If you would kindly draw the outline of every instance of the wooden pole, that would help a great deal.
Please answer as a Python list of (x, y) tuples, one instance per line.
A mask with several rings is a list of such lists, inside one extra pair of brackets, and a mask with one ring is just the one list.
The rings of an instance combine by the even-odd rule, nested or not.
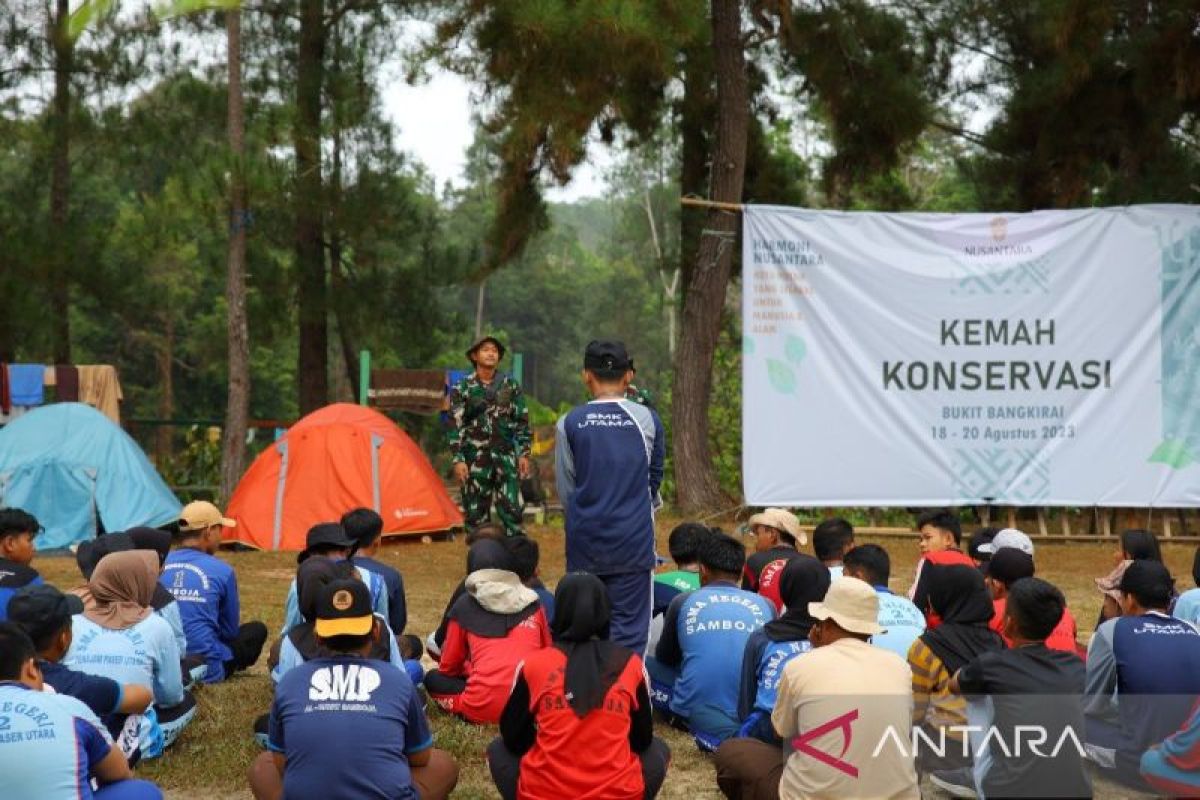
[(708, 208), (722, 210), (737, 213), (743, 212), (743, 205), (734, 203), (721, 202), (705, 200), (701, 198), (685, 197), (681, 197), (680, 202), (682, 206)]

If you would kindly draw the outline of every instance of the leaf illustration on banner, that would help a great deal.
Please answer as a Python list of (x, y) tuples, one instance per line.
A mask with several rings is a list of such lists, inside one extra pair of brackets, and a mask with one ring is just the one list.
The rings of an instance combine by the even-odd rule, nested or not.
[(806, 345), (803, 339), (796, 335), (789, 335), (786, 340), (785, 345), (785, 354), (788, 360), (793, 364), (798, 366), (803, 360), (806, 354)]
[(1149, 463), (1161, 463), (1175, 469), (1184, 469), (1197, 461), (1184, 441), (1167, 439), (1158, 445), (1148, 459)]
[(773, 388), (777, 391), (784, 394), (792, 394), (796, 388), (796, 379), (794, 370), (787, 364), (776, 359), (767, 359), (767, 369), (770, 382)]
[(755, 342), (750, 336), (743, 336), (742, 351), (744, 355), (752, 355), (755, 350)]

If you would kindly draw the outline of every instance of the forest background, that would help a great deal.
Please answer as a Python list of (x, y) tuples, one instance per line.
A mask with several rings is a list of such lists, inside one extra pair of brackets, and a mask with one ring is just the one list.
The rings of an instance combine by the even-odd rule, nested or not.
[[(587, 0), (176, 0), (165, 7), (92, 0), (8, 0), (0, 18), (0, 361), (116, 364), (121, 374), (126, 419), (196, 420), (196, 425), (133, 428), (172, 484), (230, 486), (271, 432), (247, 433), (247, 419), (293, 420), (329, 401), (355, 401), (359, 350), (370, 349), (376, 366), (466, 368), (463, 352), (480, 328), (524, 355), (524, 380), (539, 424), (585, 396), (578, 374), (583, 345), (593, 337), (625, 340), (672, 436), (668, 490), (682, 510), (726, 508), (740, 497), (740, 324), (737, 214), (680, 206), (679, 197), (845, 209), (1002, 211), (1200, 200), (1200, 0), (805, 0)], [(461, 181), (439, 186), (420, 160), (401, 150), (380, 98), (392, 80), (422, 80), (437, 69), (457, 72), (472, 84), (476, 130)], [(609, 151), (604, 197), (550, 204), (544, 195), (600, 150)], [(442, 444), (437, 420), (400, 414), (397, 418), (437, 460)], [(224, 442), (207, 432), (220, 420)]]

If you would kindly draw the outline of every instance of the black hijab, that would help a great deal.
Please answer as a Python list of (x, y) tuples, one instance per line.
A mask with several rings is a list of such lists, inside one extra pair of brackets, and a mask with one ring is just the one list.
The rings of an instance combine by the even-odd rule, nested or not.
[(621, 675), (634, 652), (609, 640), (611, 609), (605, 585), (598, 577), (587, 573), (575, 572), (567, 575), (559, 582), (555, 594), (555, 608), (551, 628), (555, 646), (565, 654), (567, 659), (564, 678), (565, 696), (577, 716), (581, 718), (602, 704), (608, 691)]
[(984, 652), (1004, 649), (1004, 640), (987, 626), (995, 613), (992, 599), (979, 570), (971, 565), (939, 565), (925, 564), (924, 569), (929, 570), (929, 605), (942, 621), (938, 627), (929, 629), (920, 637), (942, 662), (952, 677), (960, 668)]
[(512, 562), (510, 551), (501, 542), (491, 539), (482, 539), (475, 542), (467, 552), (467, 575), (482, 569), (498, 569), (512, 571)]
[(828, 568), (814, 557), (802, 553), (789, 560), (780, 575), (780, 595), (786, 609), (782, 616), (765, 624), (763, 629), (766, 636), (774, 642), (801, 641), (807, 640), (811, 627), (817, 621), (810, 614), (808, 608), (810, 602), (819, 602), (823, 600), (831, 584), (831, 576)]
[[(305, 620), (289, 629), (287, 635), (305, 661), (335, 655), (320, 643), (315, 633), (316, 611), (317, 601), (323, 588), (335, 580), (358, 579), (358, 571), (350, 561), (336, 560), (325, 557), (310, 557), (301, 562), (296, 577), (298, 609)], [(390, 646), (384, 634), (376, 640), (368, 657), (377, 660), (388, 661), (390, 657)]]
[[(156, 551), (158, 557), (160, 571), (169, 552), (171, 543), (171, 534), (148, 527), (136, 527), (124, 532), (115, 532), (106, 534), (80, 544), (76, 551), (77, 565), (85, 580), (90, 580), (93, 572), (101, 559), (108, 554), (128, 550), (143, 549)], [(174, 601), (174, 596), (160, 584), (156, 583), (150, 606), (157, 612)]]

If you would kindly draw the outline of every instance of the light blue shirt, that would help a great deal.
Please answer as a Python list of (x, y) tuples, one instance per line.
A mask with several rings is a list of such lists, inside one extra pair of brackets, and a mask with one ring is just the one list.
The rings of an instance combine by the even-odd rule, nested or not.
[(877, 623), (885, 629), (883, 633), (874, 635), (871, 639), (871, 644), (895, 653), (901, 657), (907, 659), (908, 652), (914, 640), (926, 630), (926, 620), (915, 605), (907, 598), (893, 594), (886, 587), (875, 586), (879, 602)]
[[(387, 619), (389, 610), (386, 584), (382, 576), (361, 566), (355, 565), (361, 579), (369, 588), (371, 592), (373, 610), (375, 614)], [(305, 621), (299, 610), (297, 588), (295, 578), (290, 585), (285, 604), (285, 619), (281, 634), (286, 634), (293, 627)]]
[(114, 630), (102, 627), (79, 613), (73, 617), (73, 642), (62, 664), (89, 674), (110, 678), (121, 684), (136, 684), (153, 687), (154, 702), (161, 707), (171, 707), (184, 700), (179, 651), (169, 624), (154, 613), (125, 630)]
[[(306, 661), (297, 649), (289, 637), (285, 635), (281, 641), (278, 664), (271, 672), (272, 680), (277, 684), (287, 672)], [(387, 637), (389, 645), (389, 660), (391, 664), (407, 672), (403, 659), (399, 651), (396, 639), (390, 627), (384, 618), (379, 618), (382, 628), (379, 635)]]
[(179, 603), (173, 602), (154, 612), (167, 622), (171, 629), (175, 639), (177, 647), (181, 655), (187, 654), (187, 642), (182, 620)]
[(19, 683), (5, 682), (0, 685), (0, 797), (15, 800), (34, 798), (41, 800), (90, 800), (93, 795), (88, 777), (97, 763), (107, 756), (113, 744), (103, 725), (82, 702), (70, 696), (36, 691)]
[(1179, 596), (1174, 607), (1172, 616), (1196, 626), (1200, 626), (1200, 587), (1188, 591)]

